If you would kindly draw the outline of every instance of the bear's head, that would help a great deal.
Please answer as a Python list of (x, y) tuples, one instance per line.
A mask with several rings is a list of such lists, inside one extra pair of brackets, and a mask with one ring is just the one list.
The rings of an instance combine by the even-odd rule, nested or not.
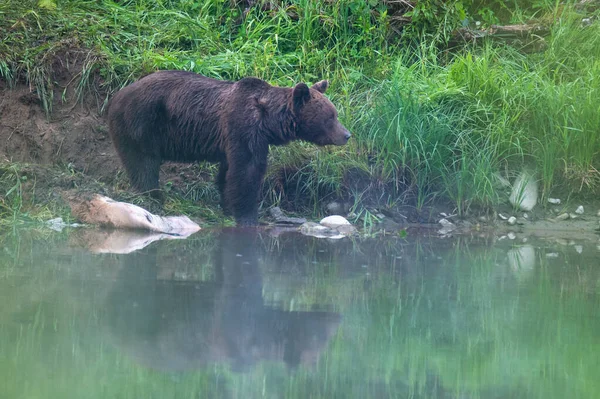
[(323, 94), (326, 90), (328, 86), (328, 82), (324, 80), (314, 84), (310, 89), (305, 83), (300, 83), (295, 86), (292, 92), (292, 110), (296, 118), (297, 124), (297, 138), (322, 146), (327, 145), (342, 145), (346, 144), (351, 135), (347, 129), (339, 122), (336, 108)]

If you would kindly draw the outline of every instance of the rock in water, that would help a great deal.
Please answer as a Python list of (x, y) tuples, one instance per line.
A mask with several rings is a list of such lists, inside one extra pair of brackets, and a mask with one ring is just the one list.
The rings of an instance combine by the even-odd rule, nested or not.
[(300, 227), (300, 231), (302, 234), (312, 236), (318, 238), (325, 238), (338, 239), (346, 237), (344, 234), (340, 233), (337, 229), (328, 227), (317, 223), (311, 222), (307, 222)]
[(345, 237), (356, 233), (356, 229), (348, 220), (341, 216), (337, 215), (333, 215), (322, 219), (319, 224), (310, 222), (305, 223), (301, 226), (300, 231), (302, 234), (309, 235), (320, 238), (332, 238), (336, 239)]
[(531, 211), (537, 203), (538, 193), (538, 184), (533, 175), (527, 172), (523, 171), (517, 178), (511, 192), (509, 199), (510, 202), (513, 206), (518, 207), (522, 210), (527, 211)]
[(292, 225), (301, 225), (307, 222), (306, 219), (302, 218), (288, 217), (284, 215), (282, 210), (278, 207), (270, 208), (269, 212), (277, 224)]

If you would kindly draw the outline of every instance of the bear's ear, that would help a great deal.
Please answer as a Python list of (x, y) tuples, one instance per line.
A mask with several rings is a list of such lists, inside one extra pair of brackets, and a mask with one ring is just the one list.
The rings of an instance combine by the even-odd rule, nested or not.
[(294, 109), (300, 109), (305, 103), (309, 101), (310, 97), (310, 92), (308, 86), (304, 83), (298, 83), (294, 88), (292, 93)]
[(316, 83), (311, 87), (321, 93), (325, 93), (328, 87), (328, 82), (327, 80), (323, 80), (321, 81)]

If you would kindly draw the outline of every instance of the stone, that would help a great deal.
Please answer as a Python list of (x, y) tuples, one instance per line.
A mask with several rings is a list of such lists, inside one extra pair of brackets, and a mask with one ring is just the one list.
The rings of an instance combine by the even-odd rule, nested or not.
[(515, 225), (517, 222), (517, 218), (513, 216), (512, 216), (508, 219), (507, 223), (510, 225)]
[(533, 175), (525, 171), (523, 171), (517, 178), (513, 186), (509, 199), (510, 203), (514, 206), (524, 211), (531, 211), (537, 203), (538, 193), (538, 184)]
[(583, 246), (581, 245), (574, 245), (574, 248), (578, 254), (582, 254), (583, 252)]
[(561, 203), (561, 200), (556, 198), (548, 198), (548, 202), (551, 204), (557, 205)]
[(498, 213), (498, 217), (503, 220), (508, 220), (508, 217), (500, 213)]
[(517, 239), (516, 238), (516, 234), (512, 232), (509, 232), (507, 235), (507, 237), (511, 240)]
[(61, 217), (59, 217), (46, 221), (46, 226), (52, 230), (59, 232), (61, 232), (64, 228), (69, 227), (78, 227), (83, 225), (76, 223), (69, 224), (65, 223)]
[(338, 230), (324, 226), (320, 224), (312, 222), (308, 222), (303, 224), (300, 228), (300, 232), (305, 235), (312, 236), (318, 238), (322, 238), (339, 239), (345, 237), (345, 235), (340, 233)]
[(332, 215), (322, 219), (319, 223), (320, 224), (327, 227), (334, 228), (345, 225), (351, 225), (351, 223), (345, 218), (341, 216), (337, 215)]
[(444, 227), (449, 228), (453, 228), (457, 227), (451, 222), (444, 218), (440, 220), (439, 223), (440, 224)]
[(277, 224), (294, 225), (301, 225), (307, 222), (305, 218), (288, 217), (284, 215), (282, 210), (278, 207), (273, 207), (269, 209), (270, 216), (274, 219)]
[(561, 214), (554, 219), (558, 221), (568, 220), (569, 219), (569, 215), (568, 213), (564, 213), (562, 214)]
[(546, 256), (548, 258), (558, 258), (559, 256), (559, 254), (555, 252), (550, 252), (552, 253), (546, 253), (545, 257)]
[(572, 219), (577, 219), (578, 217), (579, 216), (573, 213), (569, 213), (569, 218)]
[(582, 215), (584, 212), (584, 208), (581, 204), (580, 207), (579, 205), (575, 211), (576, 214)]
[(439, 221), (440, 222), (438, 223), (442, 225), (442, 229), (438, 230), (438, 233), (442, 235), (446, 235), (456, 229), (456, 225), (444, 218)]

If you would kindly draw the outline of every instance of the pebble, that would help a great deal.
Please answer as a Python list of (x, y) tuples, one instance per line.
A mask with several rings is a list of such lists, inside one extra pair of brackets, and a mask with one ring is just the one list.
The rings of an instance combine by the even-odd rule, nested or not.
[(512, 216), (508, 219), (507, 223), (510, 225), (515, 225), (517, 221), (517, 218), (513, 216)]
[(504, 215), (499, 213), (498, 213), (498, 217), (503, 220), (507, 220), (509, 218)]
[(516, 234), (512, 232), (509, 232), (507, 235), (507, 236), (510, 240), (514, 240), (516, 238)]
[(548, 201), (549, 203), (557, 205), (561, 203), (561, 200), (557, 198), (548, 198)]
[(574, 248), (578, 254), (582, 254), (583, 250), (583, 246), (581, 245), (574, 245)]
[(569, 213), (569, 215), (570, 219), (574, 219), (578, 218), (578, 215), (577, 215), (573, 213)]
[(579, 205), (575, 211), (575, 213), (580, 215), (584, 213), (584, 207), (580, 205), (580, 207)]
[(568, 220), (569, 219), (569, 215), (568, 213), (564, 213), (556, 217), (556, 220), (560, 221), (564, 220)]
[(559, 254), (555, 252), (550, 252), (552, 253), (546, 253), (545, 257), (546, 256), (548, 258), (558, 258), (559, 256)]
[(439, 225), (440, 223), (443, 227), (448, 228), (455, 227), (455, 225), (451, 222), (444, 218), (439, 221)]

